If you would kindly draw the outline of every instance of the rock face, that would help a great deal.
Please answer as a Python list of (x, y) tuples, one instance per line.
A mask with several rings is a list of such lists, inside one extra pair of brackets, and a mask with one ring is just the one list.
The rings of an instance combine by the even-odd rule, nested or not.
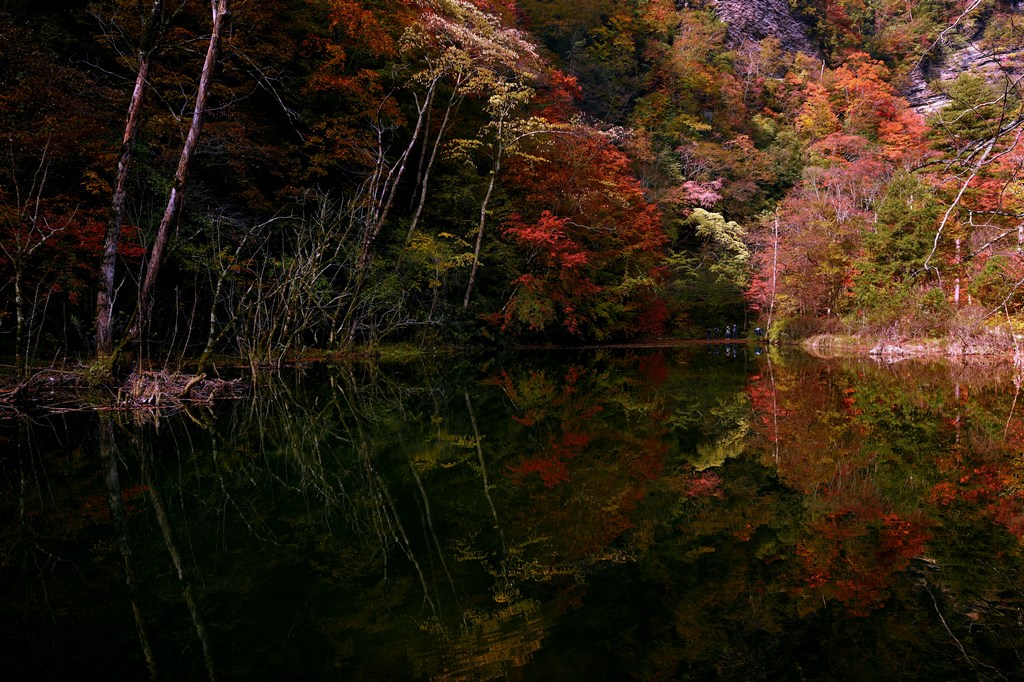
[(941, 91), (941, 82), (954, 80), (961, 73), (972, 72), (984, 76), (991, 82), (1013, 81), (1024, 75), (1024, 48), (1016, 46), (1001, 50), (984, 50), (972, 41), (960, 41), (960, 47), (947, 47), (943, 58), (926, 69), (919, 66), (912, 71), (903, 92), (904, 96), (915, 110), (924, 115), (938, 111), (950, 101), (946, 96), (932, 89), (930, 84), (938, 83)]
[(773, 37), (779, 39), (784, 50), (797, 51), (817, 56), (820, 52), (809, 39), (806, 26), (793, 15), (786, 0), (712, 0), (712, 4), (719, 18), (728, 25), (728, 39), (735, 44), (747, 40), (760, 40), (767, 37)]
[[(983, 18), (979, 21), (970, 23), (970, 29), (962, 27), (949, 31), (930, 53), (931, 60), (916, 67), (905, 78), (902, 93), (914, 109), (925, 116), (938, 110), (950, 101), (946, 96), (934, 90), (930, 84), (938, 82), (951, 81), (963, 72), (974, 72), (983, 75), (993, 82), (1011, 82), (1024, 76), (1024, 44), (1002, 45), (999, 50), (986, 49), (979, 39), (984, 32), (987, 19)], [(783, 49), (793, 52), (801, 52), (821, 58), (820, 50), (808, 37), (808, 27), (795, 17), (786, 0), (709, 0), (717, 15), (727, 26), (729, 41), (734, 44), (771, 37), (779, 39)], [(1002, 11), (1020, 15), (1020, 21), (1024, 24), (1024, 0), (1002, 2)]]
[(986, 38), (988, 25), (997, 14), (981, 13), (951, 27), (941, 34), (924, 59), (908, 75), (902, 93), (914, 109), (925, 115), (936, 112), (950, 101), (942, 92), (944, 82), (952, 81), (961, 74), (971, 72), (982, 76), (997, 86), (1018, 83), (1012, 87), (1019, 88), (1019, 80), (1024, 73), (1024, 45), (1020, 38), (1020, 24), (1024, 19), (1024, 3), (1013, 0), (1002, 2), (998, 15), (1005, 22), (1008, 18), (1017, 27), (1011, 34), (995, 40)]

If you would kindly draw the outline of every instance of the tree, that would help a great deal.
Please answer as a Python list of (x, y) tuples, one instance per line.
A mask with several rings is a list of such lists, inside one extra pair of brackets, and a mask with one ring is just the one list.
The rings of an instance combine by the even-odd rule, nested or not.
[(660, 292), (666, 274), (660, 265), (667, 240), (658, 208), (647, 200), (637, 181), (629, 175), (629, 159), (598, 132), (577, 125), (573, 134), (544, 138), (544, 147), (531, 149), (530, 157), (516, 158), (510, 173), (512, 184), (525, 193), (525, 206), (536, 207), (507, 222), (502, 235), (520, 250), (524, 267), (496, 320), (508, 331), (589, 336), (600, 339), (661, 334), (668, 313)]
[(64, 322), (80, 313), (76, 305), (94, 277), (94, 264), (87, 261), (95, 252), (96, 197), (108, 192), (101, 173), (105, 164), (105, 120), (109, 115), (107, 91), (69, 63), (34, 28), (50, 28), (61, 39), (77, 25), (57, 11), (42, 13), (38, 26), (26, 17), (16, 22), (11, 15), (0, 15), (0, 48), (6, 67), (0, 71), (0, 127), (5, 131), (0, 153), (0, 275), (5, 291), (0, 318), (13, 318), (13, 348), (18, 372), (26, 372), (31, 347), (49, 337), (63, 348), (76, 331)]
[(781, 239), (779, 214), (774, 212), (762, 214), (757, 221), (752, 224), (748, 238), (751, 251), (751, 267), (750, 284), (743, 294), (750, 309), (761, 322), (765, 333), (770, 335), (773, 326), (781, 276), (779, 257)]
[(814, 139), (819, 139), (827, 136), (839, 130), (839, 119), (834, 110), (827, 89), (818, 83), (814, 82), (809, 82), (806, 87), (806, 98), (796, 119), (797, 129)]
[(884, 326), (919, 318), (930, 323), (930, 331), (940, 328), (946, 317), (944, 296), (939, 290), (938, 296), (922, 291), (922, 268), (930, 246), (930, 237), (940, 214), (940, 205), (927, 181), (919, 175), (900, 172), (888, 184), (883, 197), (873, 205), (877, 217), (873, 230), (864, 234), (864, 252), (857, 260), (852, 290), (854, 311), (862, 321), (873, 325)]
[[(1006, 81), (1002, 89), (991, 86), (982, 79), (968, 74), (960, 76), (947, 87), (953, 100), (931, 119), (937, 144), (946, 151), (941, 176), (948, 188), (944, 191), (946, 208), (934, 232), (931, 249), (922, 266), (941, 283), (943, 271), (942, 260), (952, 240), (952, 254), (944, 258), (954, 266), (954, 304), (959, 308), (961, 287), (975, 265), (972, 260), (979, 255), (987, 258), (1005, 238), (1016, 236), (1018, 245), (1024, 243), (1023, 212), (1020, 208), (1013, 189), (1019, 181), (1023, 158), (1020, 144), (1024, 128), (1024, 110), (1019, 81)], [(1012, 296), (1017, 287), (1013, 286), (1008, 295)]]
[(190, 169), (199, 140), (207, 110), (207, 100), (216, 63), (224, 21), (228, 14), (228, 0), (211, 0), (211, 34), (198, 85), (191, 123), (183, 146), (165, 210), (150, 251), (144, 279), (140, 290), (135, 320), (130, 333), (131, 339), (136, 344), (140, 342), (144, 331), (148, 328), (155, 287), (172, 226), (178, 220), (182, 207)]
[(68, 221), (60, 221), (55, 225), (41, 209), (42, 198), (46, 189), (48, 166), (47, 152), (45, 147), (41, 154), (39, 164), (31, 178), (30, 186), (22, 190), (15, 181), (14, 194), (15, 210), (3, 216), (3, 228), (0, 247), (13, 272), (14, 299), (16, 320), (15, 333), (15, 365), (18, 376), (24, 376), (27, 371), (26, 302), (25, 281), (28, 268), (34, 254), (52, 238), (67, 228)]
[(515, 116), (517, 110), (529, 102), (533, 94), (532, 88), (500, 80), (492, 84), (496, 92), (488, 101), (487, 110), (491, 119), (488, 127), (492, 129), (491, 151), (492, 163), (488, 176), (487, 186), (480, 207), (480, 212), (468, 282), (463, 300), (463, 309), (468, 309), (480, 262), (480, 254), (487, 222), (487, 214), (504, 158), (514, 152), (520, 143), (526, 138), (546, 131), (537, 127), (539, 122), (533, 119), (521, 121)]
[[(809, 333), (828, 318), (856, 313), (859, 321), (878, 325), (883, 318), (890, 321), (893, 312), (910, 317), (907, 303), (918, 300), (915, 278), (906, 272), (904, 259), (895, 271), (880, 264), (897, 248), (904, 251), (920, 234), (916, 220), (925, 220), (932, 193), (918, 182), (891, 187), (895, 177), (903, 176), (929, 158), (923, 122), (894, 91), (885, 66), (863, 53), (853, 53), (836, 71), (823, 71), (820, 83), (811, 80), (803, 84), (804, 101), (793, 110), (795, 126), (807, 144), (808, 162), (801, 181), (783, 200), (778, 209), (760, 222), (756, 231), (756, 270), (747, 296), (760, 313), (785, 318), (806, 317)], [(901, 282), (898, 287), (908, 298), (896, 297), (887, 276), (895, 276), (898, 269)], [(895, 196), (903, 196), (903, 207)], [(914, 220), (901, 220), (913, 214)]]
[(727, 324), (743, 315), (744, 293), (749, 283), (751, 254), (746, 242), (746, 231), (734, 221), (728, 221), (720, 214), (710, 212), (702, 208), (694, 208), (685, 225), (691, 233), (682, 238), (689, 248), (675, 252), (668, 259), (676, 277), (673, 286), (685, 298), (692, 322), (711, 327)]
[(142, 107), (152, 57), (160, 42), (166, 27), (163, 0), (154, 0), (148, 14), (144, 17), (142, 31), (135, 58), (137, 67), (134, 86), (129, 102), (114, 186), (108, 223), (105, 233), (103, 254), (100, 266), (100, 279), (97, 295), (95, 323), (96, 351), (100, 357), (109, 355), (113, 350), (113, 306), (116, 260), (126, 210), (128, 177), (142, 116)]

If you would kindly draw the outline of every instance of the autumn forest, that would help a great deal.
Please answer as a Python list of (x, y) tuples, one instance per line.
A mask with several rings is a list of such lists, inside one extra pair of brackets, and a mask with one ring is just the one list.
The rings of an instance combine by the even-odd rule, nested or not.
[(1024, 2), (1000, 0), (0, 0), (0, 585), (0, 668), (7, 679), (340, 680), (1024, 680)]
[(19, 370), (65, 358), (95, 358), (111, 373), (132, 356), (208, 358), (229, 353), (255, 364), (276, 363), (311, 351), (374, 348), (391, 342), (421, 345), (613, 342), (734, 334), (790, 341), (825, 332), (887, 339), (944, 338), (949, 348), (1012, 351), (1024, 323), (1024, 148), (1019, 46), (1024, 43), (1024, 11), (1005, 0), (790, 0), (785, 7), (802, 40), (743, 30), (729, 2), (650, 0), (69, 0), (45, 4), (8, 0), (0, 4), (0, 350)]

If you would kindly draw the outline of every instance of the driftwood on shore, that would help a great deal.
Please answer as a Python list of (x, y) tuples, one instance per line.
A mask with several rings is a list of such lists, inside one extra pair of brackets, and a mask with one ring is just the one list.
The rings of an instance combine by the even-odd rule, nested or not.
[(5, 381), (0, 381), (0, 406), (7, 405), (17, 405), (29, 402), (44, 401), (48, 399), (60, 399), (69, 392), (78, 392), (85, 386), (82, 373), (66, 370), (50, 369), (37, 372), (23, 379), (9, 379)]
[(245, 393), (245, 384), (239, 379), (228, 380), (166, 370), (133, 372), (121, 386), (98, 386), (82, 372), (49, 369), (38, 371), (24, 379), (8, 381), (0, 386), (0, 409), (19, 409), (29, 407), (62, 411), (73, 410), (148, 410), (160, 408), (172, 409), (192, 405), (210, 404), (217, 399), (239, 397)]
[(172, 406), (178, 404), (210, 403), (216, 398), (236, 397), (243, 392), (243, 385), (240, 379), (228, 380), (208, 378), (206, 374), (193, 375), (163, 370), (137, 372), (132, 374), (118, 393), (117, 404), (125, 407), (164, 406)]

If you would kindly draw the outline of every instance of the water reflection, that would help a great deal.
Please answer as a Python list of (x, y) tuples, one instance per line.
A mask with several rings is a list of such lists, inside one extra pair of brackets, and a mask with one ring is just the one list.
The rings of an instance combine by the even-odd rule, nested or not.
[(1008, 370), (813, 360), (733, 345), (727, 353), (709, 348), (546, 354), (399, 368), (354, 364), (309, 369), (258, 383), (252, 400), (142, 420), (121, 414), (65, 415), (6, 421), (0, 430), (2, 475), (2, 656), (10, 678), (84, 678), (92, 670), (131, 679), (622, 679), (744, 679), (1019, 678), (1024, 640), (1021, 562), (1024, 537), (1024, 420)]

